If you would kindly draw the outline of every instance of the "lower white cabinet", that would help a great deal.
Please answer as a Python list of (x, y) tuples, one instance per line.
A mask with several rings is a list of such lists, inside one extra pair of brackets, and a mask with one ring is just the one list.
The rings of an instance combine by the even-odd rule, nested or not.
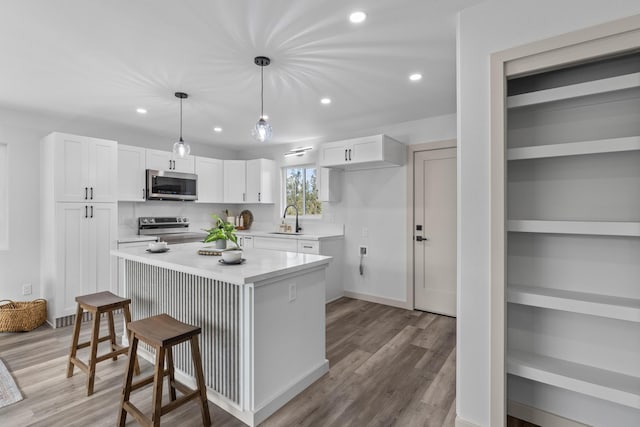
[(110, 251), (116, 248), (117, 236), (117, 203), (55, 203), (55, 219), (48, 225), (54, 228), (48, 234), (49, 238), (42, 240), (42, 280), (43, 296), (48, 302), (48, 320), (54, 327), (67, 325), (56, 320), (76, 313), (75, 297), (101, 291), (117, 291), (117, 284), (115, 280), (115, 265), (112, 261)]
[(284, 251), (293, 252), (297, 252), (298, 244), (296, 239), (289, 239), (266, 237), (258, 236), (254, 236), (254, 249), (266, 249)]

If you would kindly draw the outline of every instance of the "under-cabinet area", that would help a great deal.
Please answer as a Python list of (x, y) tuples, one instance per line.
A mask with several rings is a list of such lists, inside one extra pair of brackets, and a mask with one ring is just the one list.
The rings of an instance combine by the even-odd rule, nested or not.
[(640, 231), (640, 55), (635, 53), (507, 80), (506, 121), (506, 188), (507, 228), (506, 279), (507, 398), (510, 404), (521, 404), (588, 425), (636, 425), (640, 417)]

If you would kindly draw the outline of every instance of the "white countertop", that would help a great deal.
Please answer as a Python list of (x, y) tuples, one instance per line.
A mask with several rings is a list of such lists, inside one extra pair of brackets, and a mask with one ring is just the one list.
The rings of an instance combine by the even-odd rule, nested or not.
[(326, 240), (340, 239), (344, 238), (344, 234), (307, 234), (303, 232), (299, 234), (292, 233), (284, 234), (280, 234), (272, 232), (264, 231), (240, 230), (235, 232), (239, 236), (255, 236), (275, 238), (303, 240), (319, 240), (317, 241)]
[(242, 257), (247, 259), (243, 264), (235, 265), (225, 265), (218, 262), (222, 257), (197, 255), (197, 251), (204, 246), (212, 246), (199, 243), (189, 243), (177, 245), (171, 245), (169, 251), (164, 253), (150, 253), (143, 247), (128, 248), (112, 250), (111, 255), (160, 267), (235, 284), (243, 284), (252, 283), (319, 266), (327, 266), (332, 257), (317, 255), (255, 249), (244, 249)]

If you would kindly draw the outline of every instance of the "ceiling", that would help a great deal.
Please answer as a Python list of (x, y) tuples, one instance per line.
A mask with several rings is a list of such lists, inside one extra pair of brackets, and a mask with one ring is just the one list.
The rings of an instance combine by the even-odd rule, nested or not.
[[(0, 70), (0, 107), (71, 116), (86, 116), (177, 138), (179, 122), (179, 102), (173, 93), (181, 90), (191, 95), (184, 102), (184, 139), (240, 148), (262, 145), (251, 138), (251, 130), (260, 114), (260, 69), (253, 62), (254, 56), (268, 55), (273, 61), (265, 70), (265, 111), (274, 130), (270, 144), (325, 140), (383, 126), (455, 112), (455, 23), (457, 11), (480, 2), (476, 0), (123, 0), (98, 1), (4, 0), (0, 23), (0, 50), (3, 58)], [(362, 24), (349, 23), (348, 16), (353, 10), (365, 10), (368, 19)], [(417, 71), (424, 76), (420, 82), (410, 82), (408, 76)], [(332, 98), (330, 106), (319, 103), (322, 97)], [(147, 109), (147, 115), (135, 113), (138, 106)], [(220, 133), (213, 132), (214, 125), (224, 128)]]

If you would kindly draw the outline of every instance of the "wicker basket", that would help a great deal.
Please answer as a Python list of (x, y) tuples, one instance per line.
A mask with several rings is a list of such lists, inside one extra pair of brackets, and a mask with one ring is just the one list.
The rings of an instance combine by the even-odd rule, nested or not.
[(35, 299), (37, 300), (26, 302), (16, 302), (9, 300), (0, 300), (0, 332), (25, 332), (33, 330), (45, 322), (46, 318), (46, 300), (42, 299)]

